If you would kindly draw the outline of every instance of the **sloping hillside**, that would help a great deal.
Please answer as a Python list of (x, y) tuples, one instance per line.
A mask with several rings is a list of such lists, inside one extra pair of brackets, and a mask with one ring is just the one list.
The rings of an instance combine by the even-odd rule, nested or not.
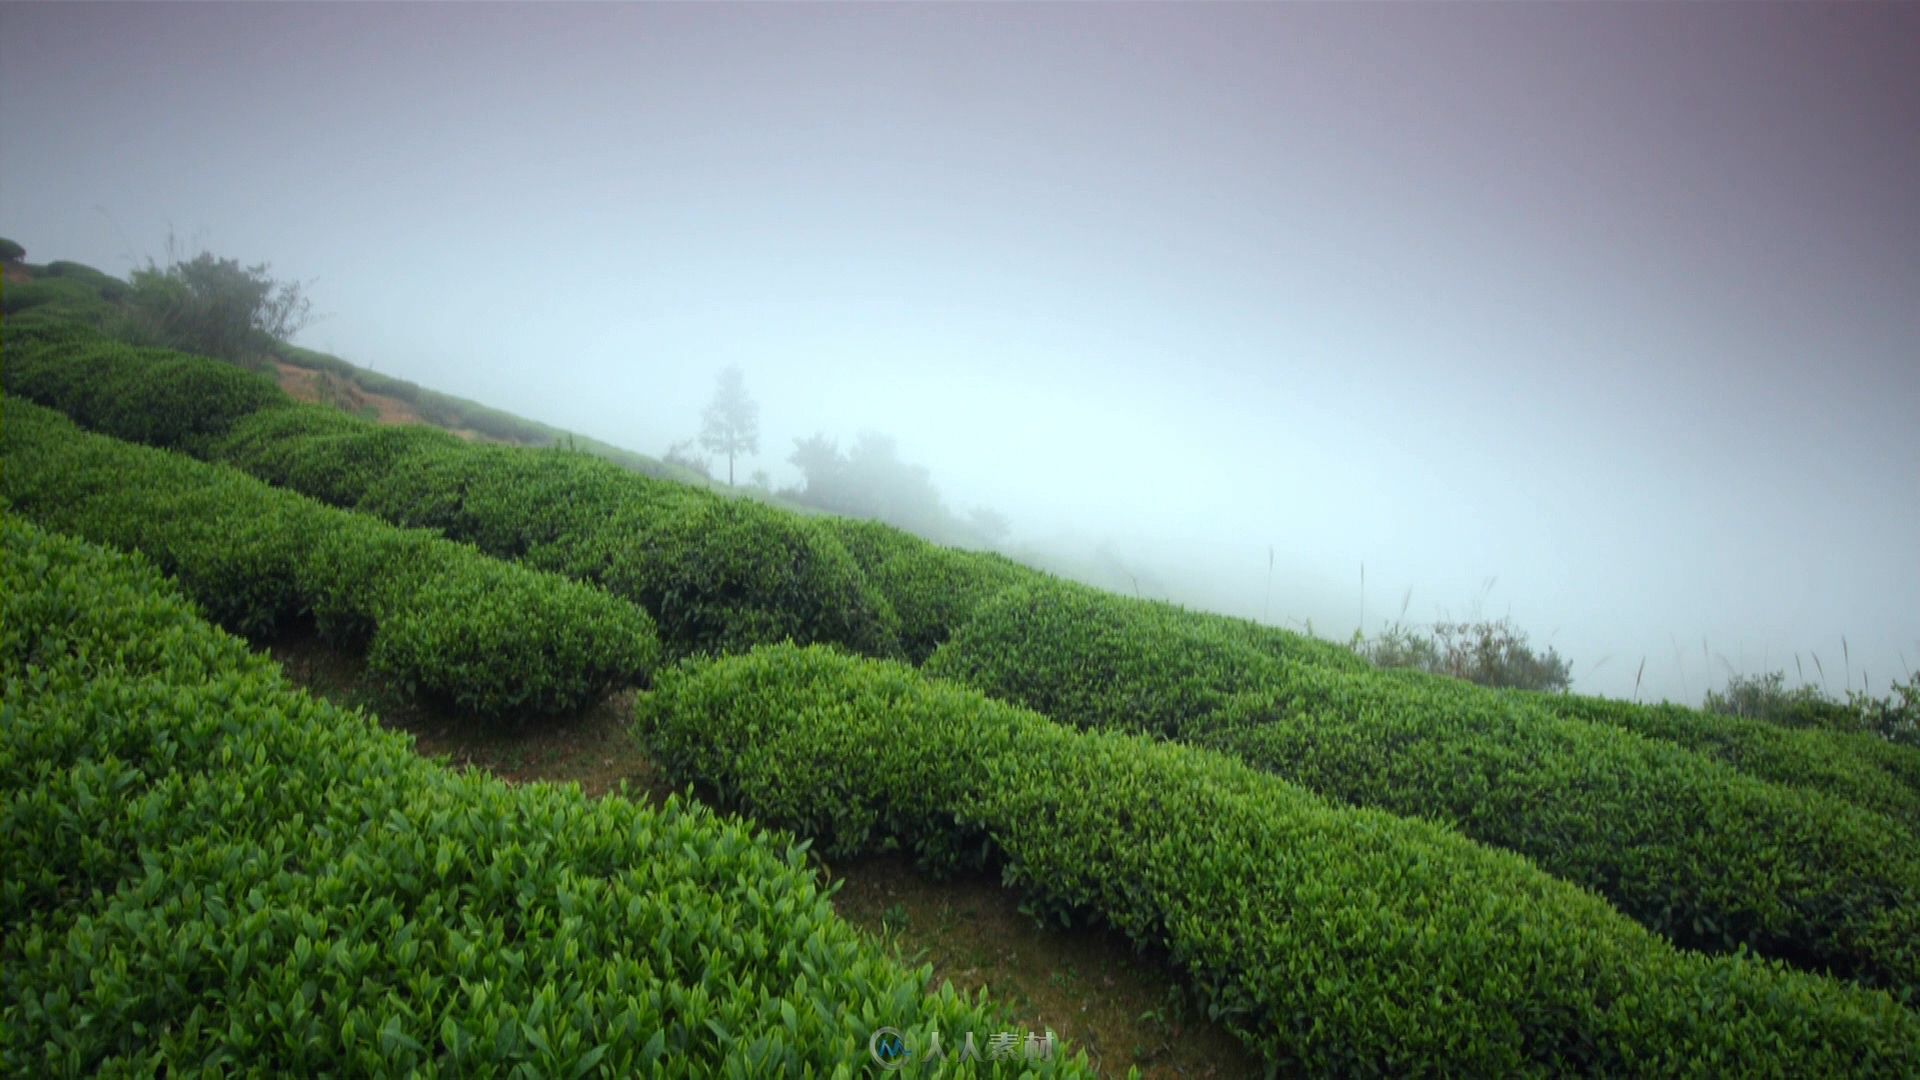
[[(296, 627), (380, 676), (393, 699), (494, 739), (535, 747), (554, 714), (629, 700), (648, 775), (806, 839), (834, 861), (908, 857), (930, 889), (950, 875), (999, 881), (1042, 923), (1106, 927), (1173, 971), (1187, 995), (1269, 1070), (1323, 1075), (1651, 1073), (1910, 1075), (1920, 1069), (1920, 866), (1913, 748), (1817, 729), (1774, 740), (1750, 723), (1682, 709), (1656, 717), (1372, 667), (1348, 650), (1300, 634), (1082, 587), (1010, 561), (942, 548), (888, 527), (795, 515), (559, 448), (506, 445), (299, 400), (273, 375), (178, 351), (131, 347), (100, 328), (113, 300), (82, 285), (7, 297), (0, 497), (32, 526), (140, 554), (205, 615), (259, 642)], [(93, 598), (15, 569), (8, 699), (34, 702), (52, 761), (85, 760), (84, 797), (37, 771), (9, 778), (9, 795), (42, 812), (25, 867), (62, 933), (92, 917), (74, 880), (103, 864), (93, 849), (74, 849), (60, 806), (96, 806), (127, 734), (112, 716), (45, 689), (58, 672), (80, 701), (120, 692), (88, 642), (60, 636)], [(780, 1072), (851, 1053), (893, 1013), (865, 1013), (852, 1042), (788, 1010), (787, 906), (710, 946), (742, 972), (709, 1027), (718, 1041), (696, 1045), (666, 1016), (677, 1072), (717, 1059)], [(55, 955), (148, 965), (146, 945), (57, 941), (26, 904), (8, 929), (10, 971)], [(873, 971), (833, 1000), (881, 987), (917, 1031), (959, 1007), (848, 951), (807, 980)], [(374, 829), (379, 847), (352, 855), (385, 876), (365, 902), (401, 904), (435, 857)], [(584, 1005), (574, 1064), (644, 1059), (654, 1042)], [(114, 1066), (136, 1033), (97, 993), (71, 1008), (89, 1037), (83, 1068)], [(172, 858), (171, 804), (157, 803), (111, 867)], [(571, 872), (572, 836), (495, 875), (496, 894)], [(570, 890), (552, 903), (580, 932), (621, 943), (621, 913)], [(7, 1022), (32, 1025), (34, 1054), (57, 1052), (61, 1020), (9, 998)], [(611, 829), (595, 810), (541, 804), (536, 828)], [(405, 770), (368, 798), (384, 807), (441, 781)], [(423, 420), (450, 406), (427, 391), (383, 388)], [(134, 1012), (177, 1023), (171, 1001), (128, 988)], [(372, 1011), (365, 1022), (418, 1041), (418, 1017)], [(202, 759), (161, 757), (149, 766), (163, 788)], [(219, 868), (187, 862), (179, 888), (214, 888)], [(78, 541), (35, 531), (19, 548), (70, 553)], [(221, 648), (193, 643), (180, 654), (196, 680)], [(226, 700), (189, 679), (164, 691), (178, 701)], [(274, 991), (245, 984), (233, 1007), (264, 1010)], [(277, 717), (309, 706), (264, 688)], [(491, 963), (508, 946), (460, 939)], [(465, 1014), (444, 1001), (428, 1008), (458, 1028)], [(265, 917), (302, 902), (297, 890), (277, 897)], [(262, 817), (275, 844), (299, 833)]]

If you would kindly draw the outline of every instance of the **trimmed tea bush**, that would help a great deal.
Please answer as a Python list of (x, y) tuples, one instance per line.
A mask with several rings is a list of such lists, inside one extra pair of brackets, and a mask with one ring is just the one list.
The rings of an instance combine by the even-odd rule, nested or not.
[(160, 349), (137, 348), (44, 322), (9, 328), (4, 379), (6, 391), (55, 408), (85, 426), (131, 441), (169, 448), (201, 449), (211, 437), (225, 434), (237, 420), (261, 410), (288, 405), (290, 401), (272, 380), (227, 364)]
[(30, 281), (0, 283), (0, 313), (10, 316), (38, 309), (58, 311), (63, 318), (97, 323), (112, 313), (113, 307), (103, 299), (97, 289), (85, 282), (71, 279), (43, 278)]
[(110, 302), (116, 302), (126, 299), (132, 290), (127, 282), (88, 265), (66, 260), (56, 260), (46, 265), (42, 271), (43, 277), (71, 279), (86, 285), (100, 298)]
[[(914, 1040), (1012, 1028), (1003, 1009), (930, 984), (931, 967), (906, 968), (836, 916), (797, 845), (673, 798), (658, 810), (551, 785), (513, 786), (417, 758), (408, 739), (289, 688), (271, 664), (211, 628), (146, 564), (9, 520), (0, 529), (0, 669), (7, 721), (0, 728), (0, 826), (7, 848), (0, 888), (0, 1070), (9, 1075), (261, 1073), (295, 1075), (777, 1076), (866, 1074), (870, 1033), (890, 1025)], [(1029, 1074), (1092, 1076), (1084, 1060), (1061, 1052)]]
[(870, 573), (892, 557), (910, 552), (924, 541), (893, 526), (875, 521), (824, 514), (816, 519), (823, 528), (841, 542), (863, 572)]
[(1817, 970), (1836, 971), (1911, 998), (1920, 992), (1920, 847), (1912, 831), (1836, 798), (1761, 783), (1701, 756), (1611, 728), (1558, 719), (1522, 699), (1428, 676), (1329, 669), (1307, 645), (1296, 663), (1249, 644), (1252, 633), (1068, 585), (1001, 592), (927, 662), (926, 670), (1073, 725), (1205, 742), (1336, 798), (1458, 825), (1467, 835), (1534, 857), (1545, 869), (1595, 889), (1650, 927), (1691, 946), (1724, 950), (1741, 945)]
[(830, 854), (904, 847), (932, 867), (995, 865), (1046, 912), (1096, 915), (1144, 945), (1165, 949), (1210, 1002), (1210, 1010), (1281, 1072), (1329, 1074), (1904, 1074), (1920, 1068), (1920, 1021), (1887, 996), (1743, 956), (1709, 958), (1677, 950), (1587, 892), (1546, 875), (1518, 856), (1474, 844), (1442, 826), (1340, 806), (1220, 754), (1130, 735), (1076, 731), (896, 664), (776, 645), (742, 656), (670, 669), (637, 705), (637, 730), (673, 775), (705, 780), (761, 818), (818, 838)]
[(900, 619), (902, 645), (908, 659), (921, 663), (977, 613), (981, 605), (1008, 588), (1041, 579), (1039, 574), (999, 556), (955, 550), (921, 542), (917, 547), (887, 560), (868, 574), (869, 579), (893, 606)]
[(842, 547), (810, 521), (744, 499), (686, 498), (665, 514), (622, 516), (613, 533), (632, 537), (634, 558), (603, 562), (604, 550), (584, 543), (573, 548), (568, 564), (588, 580), (604, 581), (616, 593), (634, 596), (655, 613), (665, 635), (688, 651), (740, 651), (757, 644), (787, 640), (838, 644), (867, 655), (888, 656), (898, 652), (897, 617), (885, 599), (869, 584)]
[(416, 693), (485, 715), (567, 712), (592, 704), (610, 688), (645, 678), (657, 658), (658, 644), (650, 618), (637, 607), (561, 577), (492, 561), (467, 547), (327, 507), (226, 468), (80, 431), (49, 410), (9, 399), (5, 404), (0, 490), (15, 509), (43, 524), (128, 550), (143, 551), (179, 580), (218, 622), (240, 632), (264, 637), (308, 615), (331, 641), (367, 648), (371, 666)]
[[(1004, 590), (979, 606), (976, 615), (930, 656), (925, 669), (1070, 724), (1173, 736), (1191, 719), (1222, 705), (1232, 693), (1259, 686), (1276, 674), (1287, 635), (1262, 639), (1237, 620), (1201, 618), (1166, 605), (1120, 598), (1080, 585), (1056, 580)], [(1307, 656), (1318, 654), (1302, 640)]]
[(418, 425), (373, 426), (332, 408), (305, 405), (260, 411), (239, 421), (212, 457), (225, 463), (238, 465), (257, 478), (335, 506), (356, 507), (374, 481), (389, 475), (398, 460), (425, 451), (457, 445), (461, 440), (448, 433)]
[[(627, 474), (611, 464), (564, 453), (445, 443), (385, 462), (386, 467), (367, 470), (359, 495), (346, 502), (377, 516), (406, 525), (428, 527), (465, 540), (500, 558), (521, 559), (539, 552), (539, 564), (549, 566), (572, 561), (570, 554), (555, 555), (554, 546), (597, 534), (630, 507), (643, 508), (642, 518), (664, 511), (678, 499), (673, 487)], [(334, 435), (288, 438), (269, 451), (316, 471), (351, 452), (363, 455), (382, 440), (377, 427), (347, 417), (352, 429), (343, 424)], [(233, 453), (226, 456), (250, 471), (263, 454)], [(298, 473), (288, 472), (288, 482), (300, 480)]]
[(1765, 783), (1705, 757), (1609, 726), (1555, 718), (1516, 700), (1434, 677), (1416, 686), (1294, 663), (1262, 690), (1237, 696), (1226, 707), (1178, 732), (1179, 738), (1220, 749), (1331, 798), (1452, 825), (1473, 839), (1525, 854), (1549, 873), (1596, 890), (1643, 924), (1686, 946), (1722, 952), (1742, 946), (1812, 969), (1840, 973), (1911, 999), (1920, 988), (1920, 842), (1885, 817), (1832, 797)]
[(997, 555), (964, 551), (935, 545), (883, 523), (827, 516), (818, 520), (846, 547), (873, 586), (886, 598), (899, 618), (902, 649), (908, 659), (919, 664), (975, 614), (983, 602), (1014, 584), (1048, 581), (1047, 576)]
[(1646, 705), (1581, 695), (1541, 695), (1531, 698), (1536, 705), (1559, 716), (1616, 726), (1704, 753), (1761, 779), (1829, 793), (1883, 812), (1920, 829), (1920, 751), (1898, 745), (1870, 733), (1784, 727), (1763, 720), (1715, 714), (1671, 704)]
[(123, 439), (203, 453), (337, 506), (360, 508), (400, 525), (430, 527), (499, 558), (527, 559), (542, 568), (607, 587), (653, 612), (669, 644), (679, 653), (729, 650), (781, 639), (830, 642), (876, 656), (897, 653), (896, 616), (835, 541), (807, 519), (640, 476), (579, 453), (470, 445), (446, 434), (395, 430), (316, 407), (293, 407), (271, 381), (217, 360), (70, 336), (55, 340), (23, 339), (18, 364), (9, 340), (6, 390), (59, 409), (89, 427)]
[(730, 651), (774, 641), (830, 642), (867, 654), (890, 655), (898, 650), (895, 615), (833, 538), (807, 519), (638, 475), (587, 455), (562, 451), (467, 445), (449, 436), (405, 435), (336, 413), (320, 419), (317, 409), (258, 414), (237, 426), (217, 455), (256, 475), (402, 525), (431, 528), (500, 556), (597, 584), (652, 611), (665, 639), (676, 652)]
[(1345, 671), (1372, 671), (1374, 667), (1345, 645), (1240, 618), (1203, 612), (1179, 611), (1183, 618), (1239, 641), (1272, 658), (1310, 663), (1318, 666)]

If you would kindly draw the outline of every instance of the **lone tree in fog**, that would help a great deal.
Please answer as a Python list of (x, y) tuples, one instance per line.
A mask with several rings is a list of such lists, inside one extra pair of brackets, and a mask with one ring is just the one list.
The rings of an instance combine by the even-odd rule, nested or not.
[(728, 465), (728, 481), (730, 488), (734, 483), (734, 462), (737, 455), (758, 453), (758, 406), (747, 394), (742, 373), (737, 366), (730, 366), (721, 372), (714, 398), (705, 410), (700, 441), (703, 448), (726, 457)]

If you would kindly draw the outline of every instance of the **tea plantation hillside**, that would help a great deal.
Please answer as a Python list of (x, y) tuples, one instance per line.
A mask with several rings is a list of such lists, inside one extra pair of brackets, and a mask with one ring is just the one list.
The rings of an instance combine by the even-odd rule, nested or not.
[[(678, 553), (695, 561), (673, 567), (641, 541), (653, 528), (642, 508), (706, 507), (711, 494), (635, 474), (581, 455), (478, 446), (429, 429), (384, 427), (320, 407), (294, 406), (267, 381), (215, 360), (147, 350), (164, 370), (138, 364), (72, 309), (50, 304), (7, 320), (5, 389), (56, 408), (107, 434), (163, 445), (180, 445), (334, 505), (385, 513), (398, 523), (428, 525), (494, 553), (591, 580), (634, 599), (651, 595), (655, 615), (673, 608), (665, 644), (676, 654), (761, 640), (836, 641), (865, 654), (922, 659), (972, 618), (976, 606), (1013, 584), (1046, 584), (1057, 579), (1003, 558), (945, 549), (879, 523), (797, 516), (762, 507), (737, 512), (743, 521), (785, 521), (812, 541), (784, 539), (766, 550), (816, 550), (822, 538), (839, 539), (865, 580), (849, 587), (834, 555), (826, 578), (730, 561), (758, 544), (695, 543), (684, 529)], [(1510, 700), (1533, 700), (1556, 716), (1612, 724), (1713, 757), (1760, 779), (1826, 792), (1912, 822), (1920, 791), (1920, 751), (1865, 734), (1793, 729), (1674, 706), (1640, 706), (1577, 696), (1485, 691)], [(1199, 634), (1238, 639), (1241, 648), (1357, 670), (1366, 664), (1341, 647), (1279, 629), (1154, 603), (1136, 605)], [(217, 384), (218, 394), (195, 389), (173, 431), (154, 433), (147, 418), (181, 406), (180, 387)], [(850, 587), (859, 594), (845, 613), (821, 623), (808, 594), (845, 594)], [(1387, 671), (1380, 677), (1425, 686), (1433, 676)], [(432, 476), (412, 476), (414, 465), (436, 465)], [(1108, 595), (1117, 608), (1136, 603)]]
[[(1709, 758), (1608, 725), (1562, 718), (1520, 699), (1451, 680), (1386, 677), (1238, 647), (1198, 622), (1070, 585), (1004, 590), (931, 657), (926, 670), (1084, 728), (1138, 731), (1221, 748), (1248, 762), (1348, 802), (1447, 822), (1475, 839), (1525, 854), (1551, 873), (1596, 890), (1651, 928), (1693, 947), (1726, 949), (1741, 945), (1815, 968), (1849, 974), (1913, 1000), (1920, 989), (1920, 837), (1885, 816), (1836, 796), (1764, 783)], [(1891, 802), (1903, 791), (1890, 777), (1881, 777)]]
[[(361, 506), (400, 525), (429, 527), (500, 557), (515, 558), (598, 585), (649, 608), (668, 647), (677, 651), (735, 648), (784, 639), (831, 642), (882, 656), (896, 650), (895, 617), (841, 548), (811, 520), (633, 473), (587, 455), (481, 446), (426, 432), (400, 435), (320, 406), (294, 406), (267, 381), (213, 361), (160, 350), (135, 349), (58, 322), (17, 320), (8, 335), (6, 390), (52, 406), (107, 434), (234, 461), (279, 484), (304, 478), (304, 492), (344, 506)], [(204, 412), (183, 401), (174, 364), (185, 364), (253, 389), (219, 395)], [(158, 429), (145, 419), (154, 415), (171, 418)], [(377, 435), (368, 445), (352, 439)]]
[[(148, 564), (11, 520), (0, 528), (0, 674), (6, 690), (0, 756), (7, 855), (0, 895), (1, 1061), (8, 1076), (258, 1071), (281, 1073), (749, 1076), (850, 1074), (882, 1023), (912, 1036), (1007, 1027), (1004, 1012), (928, 986), (926, 969), (904, 969), (836, 917), (792, 843), (676, 800), (657, 810), (543, 785), (517, 788), (429, 763), (365, 717), (316, 702), (284, 684), (275, 668), (211, 626)], [(1045, 1075), (1092, 1075), (1062, 1050), (1052, 1062), (1021, 1063)]]
[(1672, 704), (1649, 705), (1575, 694), (1525, 694), (1513, 694), (1559, 716), (1609, 724), (1710, 754), (1764, 779), (1827, 790), (1884, 812), (1920, 829), (1920, 752), (1870, 733), (1792, 728), (1753, 718), (1713, 714)]
[[(807, 863), (776, 826), (834, 856), (905, 850), (930, 874), (995, 873), (1044, 921), (1108, 926), (1178, 971), (1189, 991), (1276, 1074), (1920, 1075), (1920, 751), (1869, 736), (1571, 696), (1509, 692), (1373, 666), (1347, 648), (1269, 626), (1091, 590), (997, 556), (946, 549), (880, 524), (792, 514), (560, 450), (485, 445), (292, 401), (268, 378), (223, 361), (114, 340), (112, 286), (79, 275), (0, 322), (0, 497), (6, 513), (4, 660), (4, 1059), (8, 1070), (490, 1071), (782, 1075), (863, 1072), (872, 1031), (990, 1030), (1005, 1014), (943, 988), (834, 918)], [(553, 714), (633, 702), (633, 734), (674, 782), (754, 819), (742, 825), (678, 797), (659, 810), (445, 772), (359, 714), (316, 703), (202, 616), (260, 646), (308, 629), (415, 701), (531, 738)]]
[(1647, 1073), (1816, 1074), (1920, 1068), (1920, 1018), (1883, 996), (1745, 957), (1710, 959), (1674, 948), (1589, 893), (1554, 879), (1523, 859), (1469, 842), (1445, 827), (1331, 803), (1224, 756), (1135, 735), (1077, 731), (894, 664), (778, 645), (740, 657), (674, 668), (639, 706), (638, 727), (661, 760), (684, 776), (707, 779), (759, 819), (791, 826), (842, 853), (898, 842), (933, 869), (996, 864), (1047, 913), (1106, 920), (1145, 944), (1167, 947), (1230, 1025), (1280, 1069), (1329, 1075)]
[(145, 554), (174, 576), (217, 622), (259, 638), (300, 618), (312, 618), (323, 637), (367, 650), (374, 667), (417, 691), (485, 716), (572, 711), (646, 676), (659, 653), (653, 623), (644, 610), (572, 581), (494, 560), (424, 531), (405, 530), (324, 506), (219, 466), (81, 431), (57, 413), (9, 398), (3, 405), (0, 437), (7, 468), (0, 475), (0, 493), (16, 511), (44, 525)]

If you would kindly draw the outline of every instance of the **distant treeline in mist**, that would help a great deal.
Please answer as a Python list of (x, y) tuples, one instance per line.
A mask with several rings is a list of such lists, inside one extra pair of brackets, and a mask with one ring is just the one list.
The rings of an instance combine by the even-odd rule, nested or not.
[(1007, 517), (989, 508), (979, 506), (963, 517), (947, 508), (926, 467), (901, 460), (896, 439), (876, 431), (865, 431), (844, 452), (834, 439), (822, 434), (795, 441), (795, 449), (788, 459), (803, 475), (802, 485), (779, 492), (794, 501), (844, 515), (883, 521), (936, 542), (962, 547), (993, 548), (1005, 542), (1010, 528)]

